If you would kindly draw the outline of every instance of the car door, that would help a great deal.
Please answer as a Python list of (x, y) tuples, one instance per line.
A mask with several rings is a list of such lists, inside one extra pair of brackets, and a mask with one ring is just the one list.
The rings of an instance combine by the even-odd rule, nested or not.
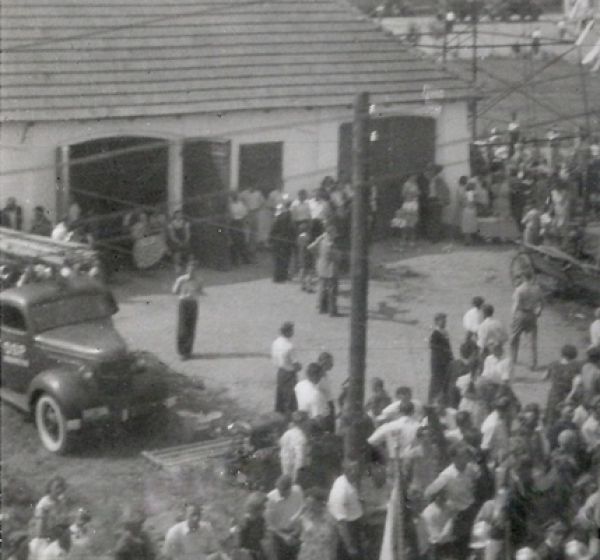
[(25, 393), (32, 375), (30, 370), (32, 346), (32, 338), (27, 328), (26, 317), (20, 308), (10, 303), (3, 303), (0, 307), (0, 331), (2, 343), (1, 348), (1, 363), (2, 387), (21, 393)]

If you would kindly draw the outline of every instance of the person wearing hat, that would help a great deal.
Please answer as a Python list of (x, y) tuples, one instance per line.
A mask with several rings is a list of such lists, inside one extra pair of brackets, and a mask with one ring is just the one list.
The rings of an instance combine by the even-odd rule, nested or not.
[(189, 260), (187, 267), (187, 272), (177, 278), (172, 288), (172, 293), (179, 296), (177, 328), (177, 350), (182, 360), (188, 360), (192, 353), (196, 329), (198, 310), (198, 296), (203, 294), (203, 287), (202, 282), (197, 272), (195, 261)]
[(453, 355), (448, 333), (446, 329), (447, 317), (446, 313), (437, 313), (434, 317), (434, 328), (429, 340), (431, 373), (428, 397), (428, 403), (432, 404), (439, 395), (446, 399), (448, 395), (450, 387), (450, 365), (453, 359)]
[(277, 369), (277, 380), (275, 404), (275, 411), (285, 415), (289, 418), (290, 414), (298, 408), (295, 392), (295, 387), (297, 383), (297, 373), (302, 367), (296, 358), (294, 346), (291, 340), (294, 335), (294, 323), (290, 321), (285, 321), (280, 328), (280, 334), (272, 344), (271, 351), (271, 356), (273, 363)]
[(545, 531), (544, 532), (545, 537), (543, 542), (536, 550), (537, 560), (564, 560), (565, 558), (563, 545), (567, 534), (567, 527), (561, 520), (551, 520), (544, 527)]

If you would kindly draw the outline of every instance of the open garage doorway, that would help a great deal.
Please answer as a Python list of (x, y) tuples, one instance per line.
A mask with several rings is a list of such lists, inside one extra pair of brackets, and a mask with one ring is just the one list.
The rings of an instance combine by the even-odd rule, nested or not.
[(82, 225), (94, 238), (100, 248), (104, 248), (110, 255), (111, 269), (119, 268), (123, 265), (129, 266), (132, 262), (133, 241), (132, 237), (133, 223), (140, 218), (140, 212), (135, 211), (143, 209), (146, 216), (165, 214), (167, 210), (168, 174), (169, 156), (168, 143), (161, 139), (146, 137), (119, 136), (91, 140), (69, 146), (69, 202), (78, 204), (82, 211)]
[(165, 204), (167, 200), (168, 154), (168, 143), (156, 138), (125, 136), (98, 139), (72, 145), (69, 150), (70, 168), (69, 186), (71, 200), (77, 202), (85, 213), (92, 213), (102, 215), (120, 211), (127, 211), (138, 205), (158, 205)]

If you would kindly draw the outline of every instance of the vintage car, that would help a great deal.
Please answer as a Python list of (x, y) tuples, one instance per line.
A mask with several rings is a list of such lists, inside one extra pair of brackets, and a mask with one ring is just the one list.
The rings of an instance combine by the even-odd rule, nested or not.
[(7, 288), (0, 292), (1, 367), (2, 385), (0, 391), (1, 398), (34, 418), (41, 443), (51, 452), (64, 453), (70, 449), (80, 431), (93, 423), (109, 420), (124, 422), (156, 413), (174, 404), (174, 397), (169, 397), (164, 368), (158, 360), (150, 355), (130, 351), (113, 324), (112, 316), (118, 309), (111, 292), (96, 280), (80, 275), (65, 279), (55, 279)]

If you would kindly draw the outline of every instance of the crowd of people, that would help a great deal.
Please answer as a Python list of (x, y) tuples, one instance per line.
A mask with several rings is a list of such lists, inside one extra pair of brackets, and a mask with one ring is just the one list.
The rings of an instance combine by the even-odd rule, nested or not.
[[(326, 352), (305, 368), (304, 379), (297, 379), (302, 367), (294, 355), (293, 323), (285, 323), (271, 350), (277, 372), (276, 410), (291, 420), (279, 443), (281, 472), (308, 494), (315, 487), (328, 491), (329, 522), (337, 526), (337, 532), (324, 530), (321, 558), (379, 558), (391, 483), (401, 479), (405, 555), (400, 558), (439, 560), (446, 559), (590, 560), (600, 555), (600, 505), (598, 485), (600, 457), (600, 308), (589, 330), (590, 343), (582, 360), (575, 345), (565, 344), (556, 360), (547, 366), (544, 377), (551, 382), (546, 401), (522, 403), (512, 388), (521, 335), (531, 335), (532, 371), (537, 371), (537, 321), (542, 309), (541, 292), (526, 272), (522, 282), (514, 291), (510, 328), (494, 317), (494, 307), (477, 296), (463, 318), (465, 337), (455, 358), (446, 328), (447, 315), (438, 312), (430, 339), (431, 375), (427, 405), (416, 400), (410, 387), (400, 386), (392, 400), (380, 378), (371, 379), (372, 393), (366, 404), (360, 430), (364, 435), (364, 447), (343, 464), (332, 461), (339, 451), (328, 438), (343, 438), (349, 427), (344, 411), (345, 390), (334, 402), (327, 373), (333, 366), (332, 356)], [(269, 549), (255, 550), (256, 558), (295, 559), (298, 552), (269, 555)], [(293, 532), (292, 520), (286, 528)]]
[[(396, 496), (402, 515), (396, 518), (403, 533), (404, 558), (419, 560), (506, 559), (527, 560), (592, 560), (600, 555), (600, 505), (598, 479), (600, 464), (600, 308), (589, 328), (589, 343), (582, 360), (575, 345), (566, 343), (543, 375), (551, 383), (545, 402), (521, 402), (512, 388), (520, 338), (525, 332), (533, 338), (531, 370), (537, 370), (536, 339), (538, 318), (543, 309), (540, 291), (527, 273), (513, 294), (512, 319), (508, 329), (495, 315), (494, 306), (477, 295), (461, 319), (465, 336), (455, 357), (444, 313), (436, 313), (430, 339), (431, 377), (426, 404), (419, 401), (408, 386), (400, 386), (391, 397), (381, 378), (371, 378), (371, 390), (360, 418), (346, 415), (347, 383), (335, 397), (328, 374), (335, 367), (333, 354), (324, 351), (305, 367), (296, 359), (293, 322), (284, 323), (270, 350), (276, 371), (275, 410), (283, 428), (275, 434), (276, 470), (250, 486), (246, 501), (225, 543), (220, 541), (210, 523), (203, 518), (202, 504), (193, 500), (182, 505), (181, 514), (159, 542), (144, 530), (145, 514), (141, 508), (124, 510), (113, 548), (105, 557), (120, 560), (172, 559), (329, 560), (379, 559), (382, 552), (393, 486), (400, 489)], [(35, 507), (29, 533), (9, 542), (8, 559), (46, 560), (89, 558), (95, 532), (93, 513), (69, 500), (66, 480), (55, 475)], [(363, 435), (354, 455), (343, 457), (343, 441), (351, 428)], [(174, 289), (180, 293), (198, 289), (191, 269), (188, 277), (177, 282)], [(269, 456), (259, 448), (249, 458), (260, 466)]]
[[(515, 113), (505, 133), (493, 128), (489, 138), (472, 147), (471, 176), (460, 176), (456, 190), (457, 214), (456, 219), (463, 241), (468, 244), (484, 240), (517, 240), (521, 235), (527, 243), (539, 244), (543, 238), (574, 253), (582, 231), (571, 227), (576, 219), (584, 226), (583, 214), (589, 220), (600, 215), (600, 145), (597, 139), (590, 138), (583, 133), (576, 139), (562, 139), (558, 131), (552, 131), (547, 142), (527, 141), (521, 133)], [(411, 246), (414, 242), (417, 234), (434, 241), (440, 238), (441, 215), (450, 204), (450, 195), (439, 166), (431, 165), (423, 173), (410, 175), (402, 186), (402, 200), (390, 226), (400, 231), (404, 244)]]

